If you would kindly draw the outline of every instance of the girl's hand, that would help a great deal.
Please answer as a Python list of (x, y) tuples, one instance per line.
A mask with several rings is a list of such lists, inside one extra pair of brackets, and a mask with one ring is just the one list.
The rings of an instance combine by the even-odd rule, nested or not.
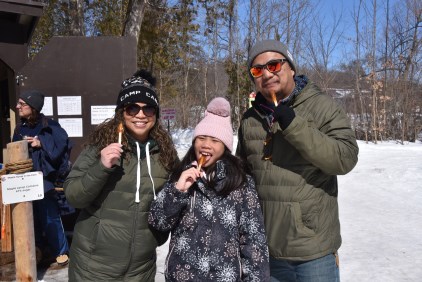
[(118, 143), (113, 143), (102, 149), (100, 153), (101, 155), (101, 161), (103, 165), (107, 168), (110, 168), (115, 165), (119, 163), (119, 159), (121, 158), (122, 151), (123, 153), (122, 145)]
[(176, 183), (175, 188), (182, 192), (186, 192), (192, 185), (201, 175), (201, 173), (197, 168), (193, 167), (190, 168), (182, 172), (179, 179)]

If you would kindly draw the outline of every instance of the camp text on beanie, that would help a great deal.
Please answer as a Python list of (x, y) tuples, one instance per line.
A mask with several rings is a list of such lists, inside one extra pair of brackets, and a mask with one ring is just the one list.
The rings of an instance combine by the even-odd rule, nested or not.
[(116, 104), (116, 111), (121, 108), (128, 104), (133, 103), (143, 103), (157, 107), (159, 110), (159, 103), (157, 95), (155, 89), (154, 85), (146, 79), (137, 74), (140, 72), (136, 72), (134, 76), (123, 81), (121, 85), (121, 89), (118, 96)]

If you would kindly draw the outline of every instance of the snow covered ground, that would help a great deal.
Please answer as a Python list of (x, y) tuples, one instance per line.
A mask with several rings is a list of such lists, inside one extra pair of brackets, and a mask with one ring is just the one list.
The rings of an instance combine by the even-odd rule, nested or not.
[[(359, 162), (352, 172), (344, 176), (339, 176), (339, 199), (341, 227), (343, 243), (339, 251), (340, 259), (340, 274), (342, 282), (369, 281), (380, 281), (384, 282), (393, 281), (421, 281), (422, 275), (422, 143), (408, 143), (401, 145), (394, 142), (384, 142), (376, 144), (359, 141)], [(191, 143), (192, 131), (174, 131), (173, 136), (180, 157), (184, 156)], [(163, 275), (165, 258), (168, 248), (167, 244), (158, 249), (158, 265), (157, 282), (164, 281)], [(237, 144), (236, 137), (233, 144)]]
[(360, 151), (358, 164), (349, 174), (339, 177), (339, 199), (341, 228), (343, 243), (339, 251), (342, 281), (422, 281), (422, 214), (422, 144), (409, 143), (402, 145), (394, 143), (380, 143), (376, 144), (359, 142)]

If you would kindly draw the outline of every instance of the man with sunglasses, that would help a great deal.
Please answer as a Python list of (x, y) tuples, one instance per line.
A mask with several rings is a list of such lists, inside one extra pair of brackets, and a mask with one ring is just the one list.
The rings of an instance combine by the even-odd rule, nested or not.
[(263, 209), (270, 253), (271, 281), (339, 281), (338, 257), (337, 252), (341, 244), (340, 225), (339, 221), (337, 176), (350, 172), (357, 163), (358, 147), (346, 113), (335, 102), (304, 75), (296, 75), (297, 70), (292, 55), (284, 44), (275, 40), (265, 40), (257, 43), (250, 49), (248, 64), (251, 78), (255, 84), (256, 96), (251, 108), (247, 110), (242, 119), (238, 135), (239, 141), (236, 154), (245, 159), (250, 166), (257, 183), (257, 188)]

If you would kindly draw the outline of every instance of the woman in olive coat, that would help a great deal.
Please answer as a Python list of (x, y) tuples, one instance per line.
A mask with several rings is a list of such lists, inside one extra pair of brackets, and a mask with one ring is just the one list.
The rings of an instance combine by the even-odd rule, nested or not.
[[(173, 166), (178, 163), (177, 153), (169, 135), (159, 123), (159, 104), (154, 86), (155, 80), (148, 72), (140, 71), (122, 83), (122, 88), (118, 96), (115, 116), (97, 127), (90, 137), (89, 143), (77, 159), (64, 185), (66, 195), (69, 202), (75, 207), (81, 209), (75, 228), (70, 252), (69, 281), (154, 281), (156, 269), (156, 247), (163, 244), (166, 240), (169, 234), (151, 230), (147, 221), (150, 203), (166, 181)], [(119, 131), (122, 123), (124, 132)]]

